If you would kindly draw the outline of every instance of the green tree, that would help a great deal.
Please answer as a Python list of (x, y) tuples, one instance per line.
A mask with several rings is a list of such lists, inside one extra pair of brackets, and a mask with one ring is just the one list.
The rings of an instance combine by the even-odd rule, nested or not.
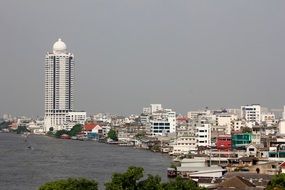
[(110, 182), (105, 183), (106, 190), (205, 190), (205, 188), (198, 187), (196, 183), (191, 180), (187, 179), (183, 179), (180, 177), (178, 177), (174, 180), (164, 183), (161, 182), (161, 178), (160, 177), (156, 175), (157, 176), (148, 175), (148, 177), (144, 180), (142, 180), (143, 176), (143, 169), (144, 168), (131, 166), (128, 169), (125, 173), (114, 173)]
[(48, 136), (52, 136), (50, 137), (54, 136), (54, 133), (51, 131), (49, 131), (45, 134)]
[(17, 126), (19, 127), (15, 130), (17, 134), (21, 134), (25, 132), (30, 132), (27, 128), (26, 126), (20, 125), (21, 126)]
[(267, 190), (284, 190), (285, 188), (285, 174), (283, 173), (278, 175), (273, 176), (266, 189)]
[(50, 132), (54, 131), (54, 129), (55, 128), (51, 127), (49, 129)]
[(109, 136), (107, 137), (113, 140), (116, 141), (118, 140), (118, 137), (116, 131), (114, 129), (110, 129), (110, 131), (109, 131), (107, 136)]
[(38, 189), (40, 190), (97, 190), (98, 188), (98, 183), (95, 181), (82, 178), (69, 178), (67, 179), (59, 180), (51, 182), (49, 182), (43, 185)]
[(163, 190), (161, 182), (161, 178), (157, 175), (156, 176), (148, 175), (147, 179), (144, 180), (139, 182), (137, 186), (138, 188), (136, 189), (141, 190)]
[(163, 183), (162, 186), (163, 190), (207, 190), (204, 188), (198, 187), (196, 183), (191, 180), (187, 179), (183, 179), (180, 177), (178, 177), (174, 180), (172, 180), (166, 183)]
[(132, 166), (128, 168), (128, 170), (124, 173), (114, 173), (110, 182), (105, 183), (106, 190), (137, 190), (137, 186), (138, 180), (142, 178), (144, 169), (140, 167), (136, 167)]
[(72, 136), (76, 136), (78, 134), (82, 131), (82, 125), (81, 124), (77, 124), (75, 125), (74, 125), (72, 129), (69, 131), (68, 135)]
[(67, 134), (68, 134), (68, 131), (66, 130), (58, 130), (60, 131), (55, 131), (57, 132), (53, 135), (57, 138), (60, 138), (62, 136), (60, 135)]

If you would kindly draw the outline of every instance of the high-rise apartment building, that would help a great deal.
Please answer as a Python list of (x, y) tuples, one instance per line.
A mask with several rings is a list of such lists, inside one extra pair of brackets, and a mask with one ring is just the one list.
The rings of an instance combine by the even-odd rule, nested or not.
[(261, 123), (261, 106), (257, 104), (255, 104), (251, 105), (241, 106), (241, 117), (247, 121), (248, 122), (255, 122), (259, 124)]
[(67, 52), (66, 44), (58, 38), (58, 41), (54, 43), (53, 48), (53, 52), (48, 52), (45, 57), (45, 129), (47, 132), (51, 126), (56, 130), (62, 129), (64, 124), (66, 120), (66, 116), (69, 112), (73, 111), (73, 99), (74, 77), (74, 55)]

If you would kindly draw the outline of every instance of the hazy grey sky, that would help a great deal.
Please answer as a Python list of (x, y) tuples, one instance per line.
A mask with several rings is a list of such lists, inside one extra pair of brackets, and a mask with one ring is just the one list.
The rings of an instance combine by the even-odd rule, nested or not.
[(270, 1), (266, 0), (217, 0), (213, 1), (195, 0), (79, 0), (47, 0), (43, 1), (35, 0), (0, 0), (0, 64), (1, 68), (0, 81), (0, 113), (10, 113), (16, 115), (43, 115), (44, 103), (44, 58), (47, 51), (51, 51), (53, 43), (60, 37), (67, 45), (68, 50), (75, 54), (76, 66), (76, 88), (75, 107), (79, 110), (85, 110), (89, 113), (103, 112), (120, 113), (124, 114), (141, 112), (143, 107), (153, 103), (161, 103), (166, 107), (172, 108), (181, 113), (207, 106), (211, 108), (232, 107), (238, 107), (244, 104), (259, 103), (267, 107), (281, 108), (285, 103), (284, 99), (285, 95), (285, 0)]

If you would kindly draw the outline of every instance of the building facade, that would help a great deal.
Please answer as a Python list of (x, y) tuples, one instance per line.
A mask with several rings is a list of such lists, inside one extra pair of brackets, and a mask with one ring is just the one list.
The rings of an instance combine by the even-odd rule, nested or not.
[(216, 144), (216, 148), (219, 150), (231, 150), (232, 145), (231, 142), (231, 135), (220, 135), (217, 137)]
[(257, 104), (255, 104), (251, 105), (241, 106), (241, 117), (245, 119), (248, 122), (256, 123), (260, 124), (261, 122), (261, 106)]
[(59, 130), (63, 128), (67, 114), (73, 110), (73, 99), (74, 77), (74, 55), (68, 52), (65, 43), (59, 39), (54, 43), (53, 48), (53, 52), (48, 52), (45, 57), (45, 129), (47, 132), (51, 126), (55, 130)]

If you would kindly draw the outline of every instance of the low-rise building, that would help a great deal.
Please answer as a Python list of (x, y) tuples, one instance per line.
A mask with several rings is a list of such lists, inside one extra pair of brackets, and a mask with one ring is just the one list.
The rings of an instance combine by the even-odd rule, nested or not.
[(188, 154), (197, 150), (196, 141), (196, 137), (194, 136), (182, 136), (177, 138), (176, 143), (177, 144), (173, 145), (173, 152), (171, 152), (175, 155), (184, 154)]
[(250, 133), (242, 133), (238, 134), (233, 134), (232, 137), (232, 146), (234, 149), (238, 148), (245, 147), (252, 142), (252, 134)]
[(231, 140), (231, 135), (219, 135), (216, 140), (216, 148), (219, 150), (231, 150), (231, 142), (232, 138)]

